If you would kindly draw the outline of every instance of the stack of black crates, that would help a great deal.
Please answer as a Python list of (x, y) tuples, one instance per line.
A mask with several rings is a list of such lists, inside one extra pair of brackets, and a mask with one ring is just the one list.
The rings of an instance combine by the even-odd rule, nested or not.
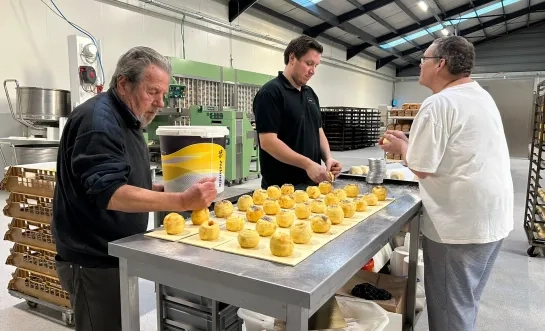
[(321, 111), (323, 131), (328, 139), (331, 151), (343, 151), (375, 146), (379, 137), (380, 123), (380, 110), (371, 108), (342, 107), (322, 107)]

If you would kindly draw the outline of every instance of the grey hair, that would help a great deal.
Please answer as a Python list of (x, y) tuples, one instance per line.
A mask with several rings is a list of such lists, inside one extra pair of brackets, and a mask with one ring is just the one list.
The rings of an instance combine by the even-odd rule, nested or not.
[(136, 86), (141, 82), (143, 74), (149, 65), (154, 65), (167, 72), (170, 76), (172, 72), (172, 68), (169, 59), (149, 47), (140, 46), (132, 48), (120, 57), (110, 83), (110, 88), (116, 88), (120, 77), (126, 77), (128, 81), (132, 83)]
[(447, 36), (435, 40), (433, 43), (436, 47), (433, 53), (433, 56), (438, 58), (445, 59), (447, 70), (448, 68), (449, 73), (455, 76), (461, 75), (468, 76), (470, 75), (475, 63), (475, 53), (474, 46), (466, 39), (460, 36)]

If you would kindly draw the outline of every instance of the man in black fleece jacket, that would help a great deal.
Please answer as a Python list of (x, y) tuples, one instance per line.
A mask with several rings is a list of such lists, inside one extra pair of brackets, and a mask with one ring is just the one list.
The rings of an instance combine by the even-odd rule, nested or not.
[(149, 152), (141, 130), (152, 121), (158, 109), (164, 107), (163, 99), (168, 90), (171, 73), (171, 66), (168, 60), (152, 49), (145, 47), (135, 47), (123, 55), (119, 60), (108, 91), (92, 98), (74, 109), (68, 119), (61, 138), (57, 163), (57, 182), (54, 199), (52, 229), (56, 242), (57, 252), (56, 261), (58, 274), (63, 288), (69, 292), (78, 331), (121, 331), (119, 268), (117, 259), (108, 255), (108, 242), (143, 232), (147, 229), (150, 211), (181, 211), (207, 208), (216, 196), (215, 178), (206, 178), (183, 193), (164, 193), (162, 185), (153, 185), (151, 180)]

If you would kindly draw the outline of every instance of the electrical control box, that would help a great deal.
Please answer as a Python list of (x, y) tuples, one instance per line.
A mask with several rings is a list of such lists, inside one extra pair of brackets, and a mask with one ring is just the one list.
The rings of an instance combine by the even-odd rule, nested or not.
[(100, 42), (96, 39), (96, 45), (91, 38), (71, 34), (68, 38), (69, 66), (71, 101), (72, 109), (76, 107), (102, 91), (104, 80), (102, 69), (100, 64), (99, 51), (102, 58), (102, 50), (100, 46)]

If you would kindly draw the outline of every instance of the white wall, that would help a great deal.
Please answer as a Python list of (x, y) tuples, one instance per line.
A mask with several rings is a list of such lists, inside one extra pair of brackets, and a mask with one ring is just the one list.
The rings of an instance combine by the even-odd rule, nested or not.
[(417, 80), (410, 80), (412, 81), (395, 82), (395, 90), (394, 94), (399, 106), (405, 103), (420, 103), (428, 97), (432, 95), (432, 91), (427, 88), (420, 85)]
[[(0, 0), (0, 39), (4, 47), (0, 53), (0, 79), (17, 78), (23, 86), (69, 89), (67, 35), (79, 33), (52, 12), (39, 0)], [(77, 0), (54, 0), (68, 19), (92, 33), (101, 42), (103, 50), (103, 61), (107, 84), (114, 69), (118, 57), (129, 48), (138, 45), (149, 46), (168, 56), (182, 57), (181, 15), (159, 9), (136, 0)], [(288, 41), (299, 34), (298, 29), (281, 27), (272, 23), (272, 18), (252, 16), (255, 11), (251, 10), (235, 21), (235, 25), (271, 37), (275, 41), (268, 41), (258, 37), (251, 38), (237, 32), (233, 32), (234, 37), (230, 38), (229, 31), (211, 23), (203, 23), (189, 17), (185, 17), (185, 54), (187, 59), (230, 67), (231, 57), (233, 67), (246, 70), (271, 74), (283, 69), (283, 46), (277, 40)], [(337, 65), (325, 64), (320, 66), (310, 84), (318, 93), (322, 105), (375, 107), (382, 103), (391, 103), (393, 83), (388, 81), (370, 76), (366, 71), (374, 72), (374, 62), (356, 56), (350, 63), (351, 67), (343, 69)], [(228, 10), (225, 0), (163, 0), (180, 7), (227, 22)], [(14, 120), (5, 121), (8, 110), (4, 93), (0, 93), (0, 113), (5, 113), (0, 120), (0, 136), (14, 133), (16, 125)], [(342, 61), (346, 51), (324, 43), (324, 56)], [(160, 13), (177, 16), (177, 20), (158, 15), (152, 16), (146, 10), (153, 10)], [(389, 76), (394, 76), (394, 71), (388, 67), (379, 71)]]

